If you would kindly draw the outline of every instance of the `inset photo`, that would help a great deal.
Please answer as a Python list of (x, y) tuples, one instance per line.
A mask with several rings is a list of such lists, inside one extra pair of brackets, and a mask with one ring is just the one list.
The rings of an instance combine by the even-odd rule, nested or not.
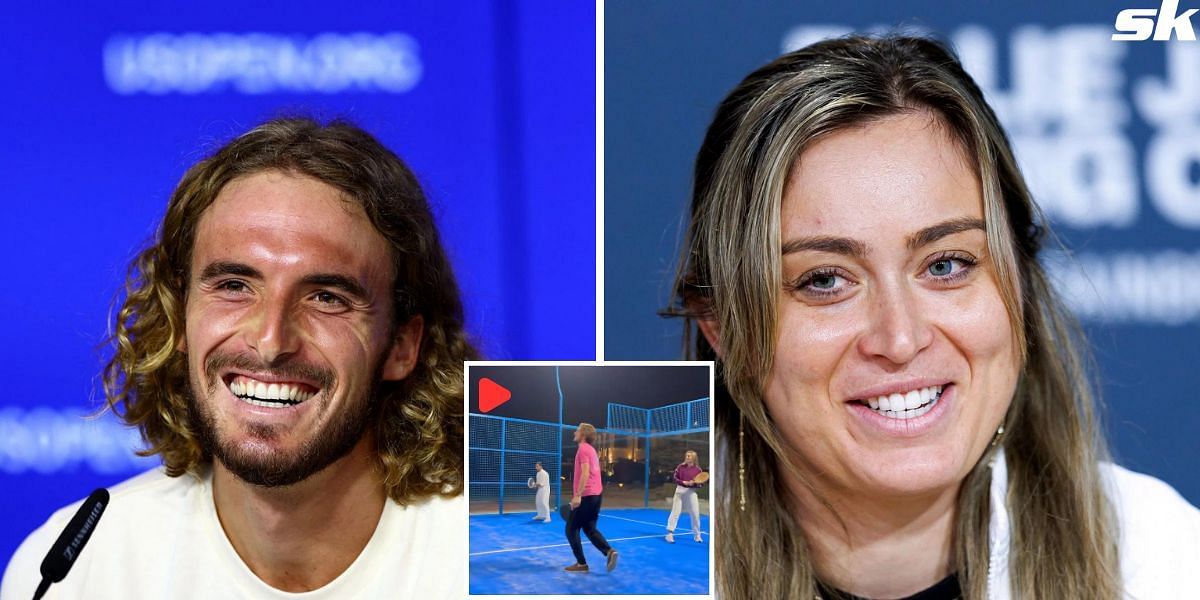
[(712, 362), (628, 362), (592, 363), (468, 362), (466, 376), (469, 531), (469, 594), (478, 595), (650, 594), (708, 596), (712, 588), (712, 550), (709, 489), (722, 483), (710, 478), (712, 451), (710, 408), (713, 386)]

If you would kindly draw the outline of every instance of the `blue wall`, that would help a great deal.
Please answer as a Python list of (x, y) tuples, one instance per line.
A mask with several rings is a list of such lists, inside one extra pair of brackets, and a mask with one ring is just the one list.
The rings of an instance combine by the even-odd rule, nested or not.
[(653, 3), (613, 0), (605, 7), (605, 359), (677, 359), (681, 354), (680, 323), (657, 318), (654, 311), (666, 305), (690, 189), (691, 164), (716, 105), (743, 76), (782, 53), (829, 35), (896, 26), (935, 31), (953, 43), (1007, 126), (1036, 198), (1075, 255), (1075, 262), (1051, 258), (1054, 274), (1089, 332), (1098, 362), (1098, 377), (1108, 408), (1108, 428), (1118, 462), (1167, 480), (1194, 504), (1200, 504), (1200, 471), (1194, 465), (1200, 419), (1200, 121), (1200, 42), (1113, 42), (1115, 14), (1123, 8), (1158, 6), (1155, 0), (1141, 2), (991, 3), (922, 1), (830, 3)]
[(188, 166), (243, 130), (283, 111), (307, 111), (323, 117), (347, 116), (379, 137), (406, 160), (427, 188), (466, 300), (469, 328), (490, 359), (593, 359), (595, 345), (595, 12), (590, 3), (474, 2), (446, 3), (251, 3), (220, 0), (201, 3), (107, 2), (87, 10), (13, 1), (0, 8), (0, 121), (6, 139), (0, 150), (4, 212), (0, 227), (0, 263), (10, 282), (0, 297), (0, 313), (6, 316), (0, 359), (8, 376), (0, 414), (0, 566), (24, 536), (59, 507), (156, 463), (130, 457), (137, 438), (105, 417), (92, 422), (79, 418), (100, 406), (98, 376), (109, 308), (130, 258), (153, 232), (176, 182)]

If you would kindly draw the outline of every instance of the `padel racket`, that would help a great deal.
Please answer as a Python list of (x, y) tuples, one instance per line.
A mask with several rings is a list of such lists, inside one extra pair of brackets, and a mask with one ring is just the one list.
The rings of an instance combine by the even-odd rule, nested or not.
[(527, 484), (530, 489), (533, 489), (537, 487), (536, 483), (535, 478), (531, 477), (527, 479)]
[(569, 521), (572, 511), (571, 507), (569, 503), (561, 505), (560, 504), (559, 511), (561, 518), (565, 521)]
[(693, 480), (693, 484), (701, 484), (705, 483), (709, 480), (710, 476), (708, 472), (700, 472)]

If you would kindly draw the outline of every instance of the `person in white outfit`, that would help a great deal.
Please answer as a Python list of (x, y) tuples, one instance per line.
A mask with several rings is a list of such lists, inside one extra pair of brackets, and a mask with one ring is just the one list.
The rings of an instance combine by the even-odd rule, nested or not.
[(674, 543), (674, 533), (680, 514), (685, 506), (690, 516), (694, 540), (699, 543), (703, 541), (700, 524), (699, 501), (696, 489), (704, 484), (694, 482), (695, 477), (703, 470), (698, 464), (698, 456), (695, 451), (689, 450), (685, 454), (684, 462), (677, 466), (673, 474), (673, 479), (677, 485), (672, 502), (672, 509), (667, 522), (667, 529), (666, 542)]
[(537, 471), (535, 479), (536, 481), (536, 487), (535, 504), (537, 512), (534, 519), (545, 523), (551, 522), (549, 502), (550, 492), (549, 475), (540, 462), (534, 463)]

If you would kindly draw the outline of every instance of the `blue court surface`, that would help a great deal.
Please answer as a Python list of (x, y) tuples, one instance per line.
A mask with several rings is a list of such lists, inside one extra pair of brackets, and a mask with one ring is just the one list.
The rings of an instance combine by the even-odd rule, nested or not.
[(694, 541), (690, 518), (685, 512), (678, 521), (673, 545), (664, 540), (669, 510), (640, 509), (602, 509), (597, 527), (619, 555), (618, 567), (612, 572), (605, 572), (605, 557), (592, 546), (584, 533), (580, 532), (584, 552), (591, 570), (586, 573), (570, 573), (562, 569), (575, 561), (565, 536), (565, 524), (556, 512), (549, 523), (532, 521), (533, 512), (496, 515), (471, 515), (470, 520), (470, 554), (469, 591), (473, 594), (709, 594), (709, 517), (701, 515), (702, 544)]

